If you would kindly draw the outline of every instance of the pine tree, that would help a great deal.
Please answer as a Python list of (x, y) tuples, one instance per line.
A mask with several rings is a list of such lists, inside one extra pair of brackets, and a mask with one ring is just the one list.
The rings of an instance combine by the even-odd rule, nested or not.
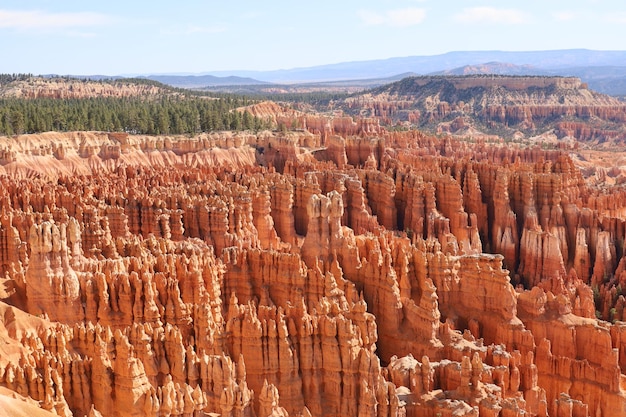
[(254, 129), (254, 119), (250, 112), (246, 109), (243, 114), (242, 121), (243, 129), (246, 130), (250, 130)]

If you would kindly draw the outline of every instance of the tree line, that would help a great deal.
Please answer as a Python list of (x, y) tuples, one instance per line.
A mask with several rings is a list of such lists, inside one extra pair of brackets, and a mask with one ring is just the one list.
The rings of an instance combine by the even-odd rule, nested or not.
[(188, 134), (224, 130), (259, 130), (273, 127), (271, 121), (259, 119), (246, 111), (242, 113), (233, 109), (249, 104), (249, 99), (238, 97), (229, 97), (215, 98), (163, 96), (152, 101), (141, 98), (117, 98), (107, 97), (72, 99), (62, 99), (40, 98), (32, 99), (10, 98), (0, 99), (0, 134), (9, 136), (19, 134), (52, 131), (121, 131), (134, 134)]
[(25, 81), (33, 77), (33, 75), (31, 74), (19, 73), (8, 74), (4, 73), (0, 73), (0, 85), (6, 84), (17, 81)]

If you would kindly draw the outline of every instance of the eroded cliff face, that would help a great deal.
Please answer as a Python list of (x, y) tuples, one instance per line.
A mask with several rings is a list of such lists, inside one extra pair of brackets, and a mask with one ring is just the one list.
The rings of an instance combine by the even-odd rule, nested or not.
[(577, 78), (565, 77), (541, 77), (468, 75), (464, 76), (436, 76), (410, 77), (346, 99), (338, 105), (349, 114), (373, 118), (387, 125), (411, 125), (434, 132), (464, 136), (482, 136), (490, 134), (512, 138), (522, 136), (527, 138), (553, 131), (558, 138), (571, 137), (584, 142), (599, 143), (609, 142), (623, 144), (626, 139), (626, 131), (623, 126), (626, 116), (626, 105), (616, 98), (592, 91)]
[(566, 153), (443, 140), (412, 132), (344, 137), (330, 132), (281, 134), (271, 133), (158, 138), (94, 133), (54, 134), (0, 140), (4, 153), (0, 193), (0, 339), (0, 397), (15, 394), (10, 407), (19, 402), (62, 416), (188, 416), (215, 413), (225, 416), (626, 416), (626, 395), (622, 386), (626, 365), (626, 328), (623, 324), (625, 272), (623, 190), (591, 188)]
[(101, 82), (89, 80), (32, 77), (26, 81), (17, 81), (0, 87), (0, 97), (10, 97), (31, 99), (36, 98), (69, 99), (96, 97), (155, 97), (166, 92), (163, 88), (155, 85), (143, 84), (134, 84), (122, 81), (114, 82)]

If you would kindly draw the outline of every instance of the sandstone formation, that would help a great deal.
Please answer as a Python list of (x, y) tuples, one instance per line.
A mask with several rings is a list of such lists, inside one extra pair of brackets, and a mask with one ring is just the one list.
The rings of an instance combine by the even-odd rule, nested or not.
[(413, 76), (347, 98), (338, 106), (348, 114), (380, 120), (383, 124), (413, 126), (439, 133), (453, 134), (464, 137), (471, 136), (483, 137), (487, 134), (516, 138), (520, 136), (528, 138), (552, 131), (560, 138), (569, 137), (586, 142), (599, 143), (609, 142), (623, 145), (626, 135), (623, 124), (626, 119), (626, 105), (617, 98), (590, 91), (579, 79), (570, 77), (536, 77), (489, 75), (448, 76)]
[(31, 99), (36, 98), (69, 99), (96, 97), (119, 97), (156, 96), (164, 93), (164, 89), (154, 85), (146, 84), (136, 84), (125, 82), (122, 80), (114, 82), (105, 82), (89, 80), (31, 77), (29, 80), (14, 82), (4, 86), (0, 86), (0, 97), (10, 97)]
[(319, 120), (306, 116), (306, 131), (200, 135), (193, 137), (156, 137), (84, 132), (0, 138), (3, 159), (0, 168), (0, 415), (83, 416), (405, 416), (540, 417), (626, 416), (626, 326), (624, 320), (626, 191), (587, 180), (567, 152), (437, 138), (417, 132), (387, 132), (367, 120)]
[[(338, 134), (344, 136), (381, 133), (384, 129), (380, 125), (379, 120), (375, 118), (355, 118), (344, 116), (330, 117), (326, 115), (311, 114), (306, 112), (299, 111), (285, 105), (280, 105), (270, 101), (266, 101), (259, 103), (239, 108), (236, 110), (242, 113), (247, 111), (253, 116), (263, 120), (267, 120), (279, 127), (280, 131), (289, 128), (297, 128), (297, 130), (302, 132), (306, 131), (321, 135), (321, 140), (322, 144), (326, 145), (324, 150), (333, 151), (332, 142), (326, 143), (329, 135)], [(343, 138), (339, 138), (339, 142), (343, 140)]]

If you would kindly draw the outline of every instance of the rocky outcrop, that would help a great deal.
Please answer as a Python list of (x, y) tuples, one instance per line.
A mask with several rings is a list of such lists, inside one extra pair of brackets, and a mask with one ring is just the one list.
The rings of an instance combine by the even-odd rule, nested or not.
[(567, 77), (543, 77), (466, 75), (468, 76), (434, 76), (410, 77), (346, 99), (339, 106), (348, 113), (376, 118), (389, 125), (418, 126), (423, 129), (465, 137), (470, 136), (484, 136), (486, 132), (513, 138), (521, 135), (529, 137), (553, 130), (559, 138), (572, 137), (583, 141), (602, 142), (609, 141), (623, 143), (626, 133), (622, 125), (626, 118), (626, 106), (616, 98), (593, 92), (577, 78)]
[(70, 265), (70, 255), (78, 256), (82, 255), (78, 250), (70, 252), (70, 248), (75, 249), (80, 240), (80, 225), (73, 219), (67, 224), (58, 225), (49, 221), (32, 225), (29, 232), (29, 238), (30, 254), (28, 267), (25, 274), (27, 306), (30, 313), (35, 315), (46, 314), (51, 320), (72, 323), (83, 320), (84, 315), (80, 295), (80, 286), (78, 276)]
[(2, 97), (14, 97), (31, 99), (36, 98), (69, 99), (96, 97), (119, 97), (156, 96), (164, 93), (164, 89), (154, 85), (144, 84), (137, 84), (121, 81), (112, 82), (87, 80), (81, 80), (77, 79), (73, 80), (53, 78), (31, 77), (29, 80), (14, 82), (3, 88)]
[[(21, 147), (4, 141), (16, 157), (2, 167), (0, 194), (0, 403), (12, 411), (19, 400), (25, 409), (66, 416), (184, 416), (216, 414), (227, 416), (587, 416), (626, 416), (626, 395), (621, 384), (626, 372), (626, 331), (623, 325), (626, 277), (623, 193), (587, 183), (566, 152), (441, 139), (414, 132), (383, 132), (374, 137), (317, 136), (311, 132), (169, 138), (77, 133), (17, 138)], [(65, 156), (60, 160), (45, 138), (63, 145)], [(212, 159), (208, 154), (230, 155), (232, 159)], [(40, 165), (31, 165), (34, 150)]]

